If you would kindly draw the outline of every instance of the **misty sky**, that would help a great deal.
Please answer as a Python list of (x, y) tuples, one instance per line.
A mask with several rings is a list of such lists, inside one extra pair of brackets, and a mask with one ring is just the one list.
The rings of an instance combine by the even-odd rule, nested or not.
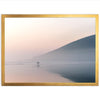
[(5, 21), (5, 55), (6, 61), (17, 61), (26, 59), (30, 59), (36, 56), (38, 56), (65, 45), (69, 43), (84, 37), (89, 36), (95, 34), (95, 18), (6, 18)]

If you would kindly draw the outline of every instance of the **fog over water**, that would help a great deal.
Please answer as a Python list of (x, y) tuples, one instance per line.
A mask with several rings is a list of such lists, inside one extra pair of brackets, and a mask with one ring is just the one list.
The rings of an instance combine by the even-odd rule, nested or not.
[(29, 59), (25, 61), (15, 62), (11, 62), (6, 64), (6, 70), (5, 74), (6, 82), (95, 82), (95, 35), (91, 35), (93, 36), (86, 37), (71, 43), (55, 50), (47, 53), (35, 58)]
[(5, 18), (5, 81), (8, 82), (95, 82), (95, 18)]

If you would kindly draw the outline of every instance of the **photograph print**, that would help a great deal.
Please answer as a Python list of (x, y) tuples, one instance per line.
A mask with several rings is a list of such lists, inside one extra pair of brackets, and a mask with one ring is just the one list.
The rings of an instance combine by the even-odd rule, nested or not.
[(98, 78), (97, 80), (98, 75), (97, 71), (98, 67), (97, 54), (98, 50), (97, 45), (98, 28), (97, 22), (98, 24), (98, 15), (2, 15), (2, 85), (97, 85)]

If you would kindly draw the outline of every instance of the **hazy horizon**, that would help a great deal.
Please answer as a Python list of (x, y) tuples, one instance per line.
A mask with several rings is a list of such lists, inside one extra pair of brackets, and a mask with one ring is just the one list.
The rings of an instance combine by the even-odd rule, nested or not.
[(65, 45), (76, 40), (95, 34), (95, 18), (6, 18), (5, 21), (5, 55), (6, 61), (19, 61), (25, 59), (30, 59), (36, 56), (38, 56), (53, 50)]
[[(56, 82), (60, 83), (65, 82), (63, 83), (84, 82), (95, 82), (95, 31), (95, 18), (6, 18), (5, 21), (5, 82), (8, 83), (26, 82), (30, 83), (35, 82)], [(63, 47), (59, 49), (56, 49), (60, 47)], [(45, 54), (45, 55), (41, 56), (39, 56), (43, 54)], [(50, 52), (47, 54), (44, 53)], [(36, 58), (33, 59), (33, 57), (36, 57)], [(88, 38), (83, 38), (86, 37)], [(75, 41), (78, 40), (80, 41)]]

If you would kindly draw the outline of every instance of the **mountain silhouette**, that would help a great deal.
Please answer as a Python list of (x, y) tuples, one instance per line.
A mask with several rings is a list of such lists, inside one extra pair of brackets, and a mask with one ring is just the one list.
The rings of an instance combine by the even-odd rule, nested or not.
[(73, 42), (61, 47), (57, 49), (47, 53), (39, 57), (39, 58), (41, 61), (54, 62), (58, 61), (61, 62), (66, 62), (64, 61), (69, 62), (67, 61), (73, 62), (71, 61), (77, 62), (81, 61), (82, 62), (95, 61), (95, 35), (91, 35), (93, 36), (89, 36)]
[(91, 35), (93, 36), (89, 36), (73, 42), (61, 47), (57, 49), (47, 53), (39, 57), (38, 58), (39, 62), (41, 63), (41, 67), (45, 67), (46, 69), (47, 70), (51, 72), (56, 73), (60, 75), (65, 78), (67, 78), (75, 82), (95, 82), (95, 35)]

